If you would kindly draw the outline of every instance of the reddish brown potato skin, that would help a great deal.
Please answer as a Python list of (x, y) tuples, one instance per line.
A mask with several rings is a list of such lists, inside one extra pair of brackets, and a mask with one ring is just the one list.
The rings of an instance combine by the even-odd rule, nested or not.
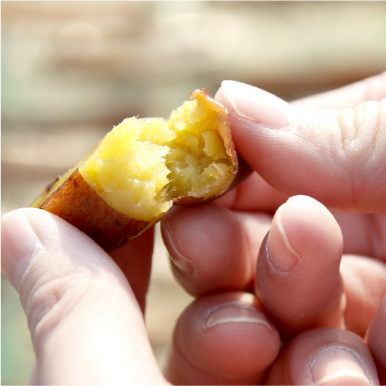
[(125, 215), (118, 212), (112, 208), (86, 183), (77, 168), (57, 190), (52, 193), (39, 207), (56, 215), (62, 218), (85, 233), (100, 245), (105, 251), (109, 253), (123, 245), (144, 231), (151, 224), (149, 222), (132, 219)]

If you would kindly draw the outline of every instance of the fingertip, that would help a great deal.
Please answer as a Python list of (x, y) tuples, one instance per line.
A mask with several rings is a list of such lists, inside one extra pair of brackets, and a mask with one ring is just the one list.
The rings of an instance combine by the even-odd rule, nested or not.
[(272, 222), (270, 230), (262, 244), (257, 262), (258, 266), (256, 276), (256, 291), (280, 330), (283, 337), (287, 338), (307, 328), (326, 326), (344, 328), (344, 306), (343, 285), (339, 272), (343, 244), (341, 232), (333, 217), (325, 207), (312, 198), (301, 196), (297, 196), (289, 199), (276, 213)]
[(364, 371), (361, 363), (355, 354), (346, 349), (338, 348), (330, 348), (319, 353), (314, 360), (311, 370), (313, 378), (313, 384), (318, 385), (369, 385), (370, 383)]
[(162, 221), (161, 230), (165, 245), (169, 252), (173, 271), (180, 282), (188, 292), (194, 296), (218, 290), (235, 290), (244, 288), (251, 282), (252, 265), (248, 254), (244, 230), (236, 216), (231, 211), (208, 204), (194, 206), (174, 208)]
[(309, 196), (299, 195), (290, 197), (287, 202), (283, 205), (279, 215), (283, 230), (285, 233), (289, 244), (295, 253), (302, 254), (322, 252), (325, 258), (339, 258), (340, 263), (340, 257), (343, 251), (343, 237), (339, 226), (331, 212), (325, 206), (315, 199)]
[(288, 126), (294, 119), (294, 111), (293, 107), (283, 100), (268, 92), (259, 88), (243, 83), (231, 80), (224, 80), (221, 85), (222, 91), (236, 113), (240, 117), (262, 124), (267, 127), (280, 129)]
[(378, 384), (377, 371), (370, 352), (362, 339), (352, 332), (330, 328), (319, 328), (307, 330), (298, 335), (285, 345), (271, 369), (266, 384), (288, 384), (295, 385), (299, 384), (348, 385), (359, 385)]
[(316, 200), (307, 196), (293, 196), (277, 210), (273, 219), (268, 239), (268, 246), (273, 264), (280, 271), (285, 272), (289, 271), (304, 257), (315, 259), (320, 258), (336, 260), (339, 265), (343, 249), (343, 238), (342, 233), (335, 219), (328, 209)]
[(58, 216), (44, 210), (36, 208), (22, 208), (17, 211), (22, 213), (27, 219), (31, 227), (37, 236), (40, 242), (44, 248), (53, 252), (54, 253), (62, 250), (66, 250), (76, 254), (80, 257), (87, 251), (91, 251), (103, 256), (104, 259), (108, 259), (107, 253), (93, 240), (77, 228)]
[(214, 97), (215, 100), (221, 103), (225, 101), (226, 99), (226, 97), (223, 89), (221, 88), (223, 87), (220, 87), (215, 94)]
[(4, 274), (13, 286), (19, 291), (22, 278), (28, 267), (35, 253), (42, 248), (42, 244), (33, 229), (27, 217), (19, 209), (5, 214), (2, 217), (1, 223), (2, 233), (2, 270)]
[[(204, 385), (214, 382), (218, 384), (239, 383), (246, 384), (258, 382), (262, 379), (265, 370), (274, 360), (278, 354), (280, 347), (280, 339), (277, 331), (273, 324), (266, 318), (257, 299), (250, 294), (233, 292), (219, 295), (214, 295), (201, 298), (190, 305), (181, 316), (176, 326), (174, 335), (173, 348), (174, 352), (165, 367), (166, 371), (170, 375), (169, 380), (178, 384), (189, 382), (195, 384), (199, 378)], [(193, 378), (188, 380), (183, 376), (188, 373), (193, 374)]]

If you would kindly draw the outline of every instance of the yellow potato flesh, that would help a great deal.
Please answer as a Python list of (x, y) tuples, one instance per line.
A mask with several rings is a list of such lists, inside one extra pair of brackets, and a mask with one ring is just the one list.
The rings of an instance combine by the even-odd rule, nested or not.
[(207, 195), (220, 179), (232, 178), (231, 164), (226, 155), (223, 141), (215, 129), (216, 125), (216, 116), (211, 110), (193, 100), (185, 103), (171, 114), (169, 121), (158, 118), (152, 118), (141, 120), (134, 118), (126, 119), (112, 130), (102, 141), (93, 153), (79, 167), (79, 171), (84, 179), (109, 206), (131, 218), (146, 221), (150, 221), (168, 210), (172, 205), (172, 198), (194, 195), (201, 191)]
[[(166, 137), (170, 134), (166, 123), (161, 119), (151, 119), (145, 122), (144, 132), (140, 132), (143, 124), (135, 118), (130, 118), (125, 120), (108, 134), (97, 149), (78, 170), (83, 178), (106, 202), (110, 206), (119, 212), (127, 215), (132, 218), (148, 221), (154, 217), (154, 213), (163, 212), (170, 208), (171, 204), (165, 203), (155, 199), (157, 194), (169, 181), (167, 177), (169, 171), (165, 165), (164, 157), (169, 151), (168, 147), (150, 142), (150, 140), (161, 142), (157, 137), (159, 132), (166, 131)], [(141, 138), (147, 139), (141, 142)]]

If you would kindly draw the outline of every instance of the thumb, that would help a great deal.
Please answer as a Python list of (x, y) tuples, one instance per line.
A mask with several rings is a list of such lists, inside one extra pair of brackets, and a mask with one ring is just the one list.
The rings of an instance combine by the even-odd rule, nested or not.
[(108, 255), (89, 238), (77, 229), (56, 216), (38, 209), (22, 209), (5, 214), (2, 218), (2, 270), (6, 277), (19, 292), (23, 308), (26, 314), (36, 358), (36, 377), (39, 384), (161, 384), (163, 380), (152, 353), (147, 337), (142, 314), (134, 295), (123, 273)]
[(360, 212), (373, 212), (386, 210), (386, 99), (379, 102), (373, 101), (363, 102), (355, 107), (341, 110), (306, 108), (295, 107), (275, 96), (258, 88), (234, 81), (224, 81), (216, 96), (217, 100), (222, 103), (229, 109), (232, 134), (238, 152), (268, 183), (281, 192), (290, 195), (307, 195), (313, 197), (330, 208)]

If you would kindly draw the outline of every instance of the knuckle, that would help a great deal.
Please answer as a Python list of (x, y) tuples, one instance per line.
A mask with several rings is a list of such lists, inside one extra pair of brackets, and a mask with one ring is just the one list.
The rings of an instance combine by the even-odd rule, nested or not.
[(74, 306), (83, 296), (82, 290), (77, 284), (78, 280), (73, 273), (69, 273), (59, 277), (49, 277), (49, 275), (44, 275), (38, 276), (32, 275), (24, 280), (25, 284), (21, 293), (21, 299), (27, 318), (28, 325), (31, 335), (32, 342), (36, 348), (51, 331), (53, 331)]
[(386, 100), (379, 102), (369, 101), (360, 104), (353, 109), (347, 109), (337, 112), (336, 116), (341, 134), (341, 152), (346, 161), (353, 162), (357, 165), (367, 166), (368, 162), (373, 162), (380, 155), (381, 147), (385, 148), (385, 143), (382, 139), (386, 133)]
[(304, 138), (325, 153), (325, 151), (344, 168), (348, 167), (351, 169), (358, 166), (367, 168), (369, 162), (374, 162), (379, 160), (386, 152), (386, 98), (379, 102), (371, 101), (364, 102), (353, 108), (348, 108), (341, 110), (308, 108), (303, 110), (301, 118), (296, 128), (297, 134)]

